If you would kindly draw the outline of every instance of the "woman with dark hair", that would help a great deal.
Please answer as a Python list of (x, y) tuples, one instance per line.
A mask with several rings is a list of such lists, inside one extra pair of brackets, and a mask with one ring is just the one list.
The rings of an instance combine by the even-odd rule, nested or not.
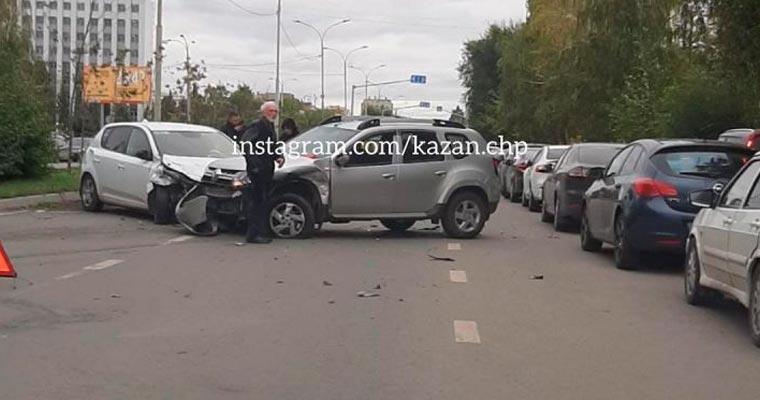
[(280, 136), (280, 140), (284, 142), (289, 140), (299, 135), (300, 133), (297, 126), (295, 122), (292, 118), (286, 118), (281, 122)]

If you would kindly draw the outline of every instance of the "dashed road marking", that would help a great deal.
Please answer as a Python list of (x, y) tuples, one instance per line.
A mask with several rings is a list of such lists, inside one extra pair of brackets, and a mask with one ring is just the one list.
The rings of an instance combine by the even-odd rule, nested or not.
[(123, 260), (113, 259), (109, 260), (106, 260), (102, 262), (89, 266), (83, 268), (83, 270), (90, 271), (97, 271), (109, 268), (124, 262)]
[(462, 248), (461, 243), (448, 243), (448, 247), (447, 245), (448, 250), (453, 251), (460, 251)]
[(450, 281), (454, 283), (467, 283), (468, 281), (466, 271), (460, 270), (450, 270), (449, 273), (450, 277)]
[(167, 245), (184, 242), (190, 240), (194, 238), (194, 236), (187, 235), (183, 235), (166, 241), (161, 245)]
[(82, 268), (82, 270), (63, 275), (55, 278), (57, 280), (65, 280), (69, 279), (83, 275), (88, 271), (98, 271), (107, 269), (124, 262), (124, 260), (110, 259)]
[(20, 210), (16, 211), (6, 212), (0, 213), (0, 217), (5, 216), (10, 216), (22, 214), (27, 213), (30, 211), (28, 210)]
[(465, 343), (480, 344), (481, 342), (480, 337), (478, 332), (477, 323), (474, 321), (454, 321), (455, 343)]

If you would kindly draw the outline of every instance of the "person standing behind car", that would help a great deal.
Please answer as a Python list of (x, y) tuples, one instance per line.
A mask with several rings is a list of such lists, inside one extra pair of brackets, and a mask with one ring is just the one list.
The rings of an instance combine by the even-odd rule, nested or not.
[(243, 121), (239, 113), (233, 111), (228, 114), (227, 122), (220, 130), (224, 133), (229, 137), (237, 142), (240, 142), (242, 133), (244, 132), (245, 126)]
[(281, 168), (285, 162), (282, 155), (277, 153), (279, 143), (276, 136), (274, 123), (279, 111), (276, 102), (266, 102), (261, 107), (261, 118), (246, 129), (241, 138), (241, 145), (246, 161), (246, 170), (252, 184), (247, 193), (247, 228), (246, 241), (250, 243), (268, 243), (272, 241), (267, 232), (266, 225), (266, 208), (268, 200), (268, 194), (273, 179), (275, 161)]
[(286, 118), (281, 122), (280, 139), (283, 143), (299, 135), (300, 133), (297, 126), (296, 122), (291, 118)]

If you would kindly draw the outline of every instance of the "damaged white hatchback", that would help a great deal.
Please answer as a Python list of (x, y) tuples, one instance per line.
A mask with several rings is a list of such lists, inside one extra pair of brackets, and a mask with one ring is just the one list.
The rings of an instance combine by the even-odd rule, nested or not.
[(209, 127), (187, 124), (142, 122), (138, 123), (116, 123), (105, 126), (95, 137), (82, 159), (80, 194), (82, 206), (86, 211), (99, 211), (106, 204), (149, 211), (156, 223), (163, 224), (173, 222), (175, 218), (175, 207), (181, 197), (200, 182), (209, 164), (220, 159), (233, 158), (244, 159), (234, 153), (235, 142), (219, 131)]

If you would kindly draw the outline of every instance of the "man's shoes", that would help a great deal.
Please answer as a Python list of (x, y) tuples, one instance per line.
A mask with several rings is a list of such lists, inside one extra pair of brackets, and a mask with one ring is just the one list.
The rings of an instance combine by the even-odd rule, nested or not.
[(260, 236), (255, 236), (251, 238), (246, 238), (246, 242), (250, 243), (259, 244), (267, 244), (272, 242), (272, 238), (270, 237), (266, 237), (259, 235)]

